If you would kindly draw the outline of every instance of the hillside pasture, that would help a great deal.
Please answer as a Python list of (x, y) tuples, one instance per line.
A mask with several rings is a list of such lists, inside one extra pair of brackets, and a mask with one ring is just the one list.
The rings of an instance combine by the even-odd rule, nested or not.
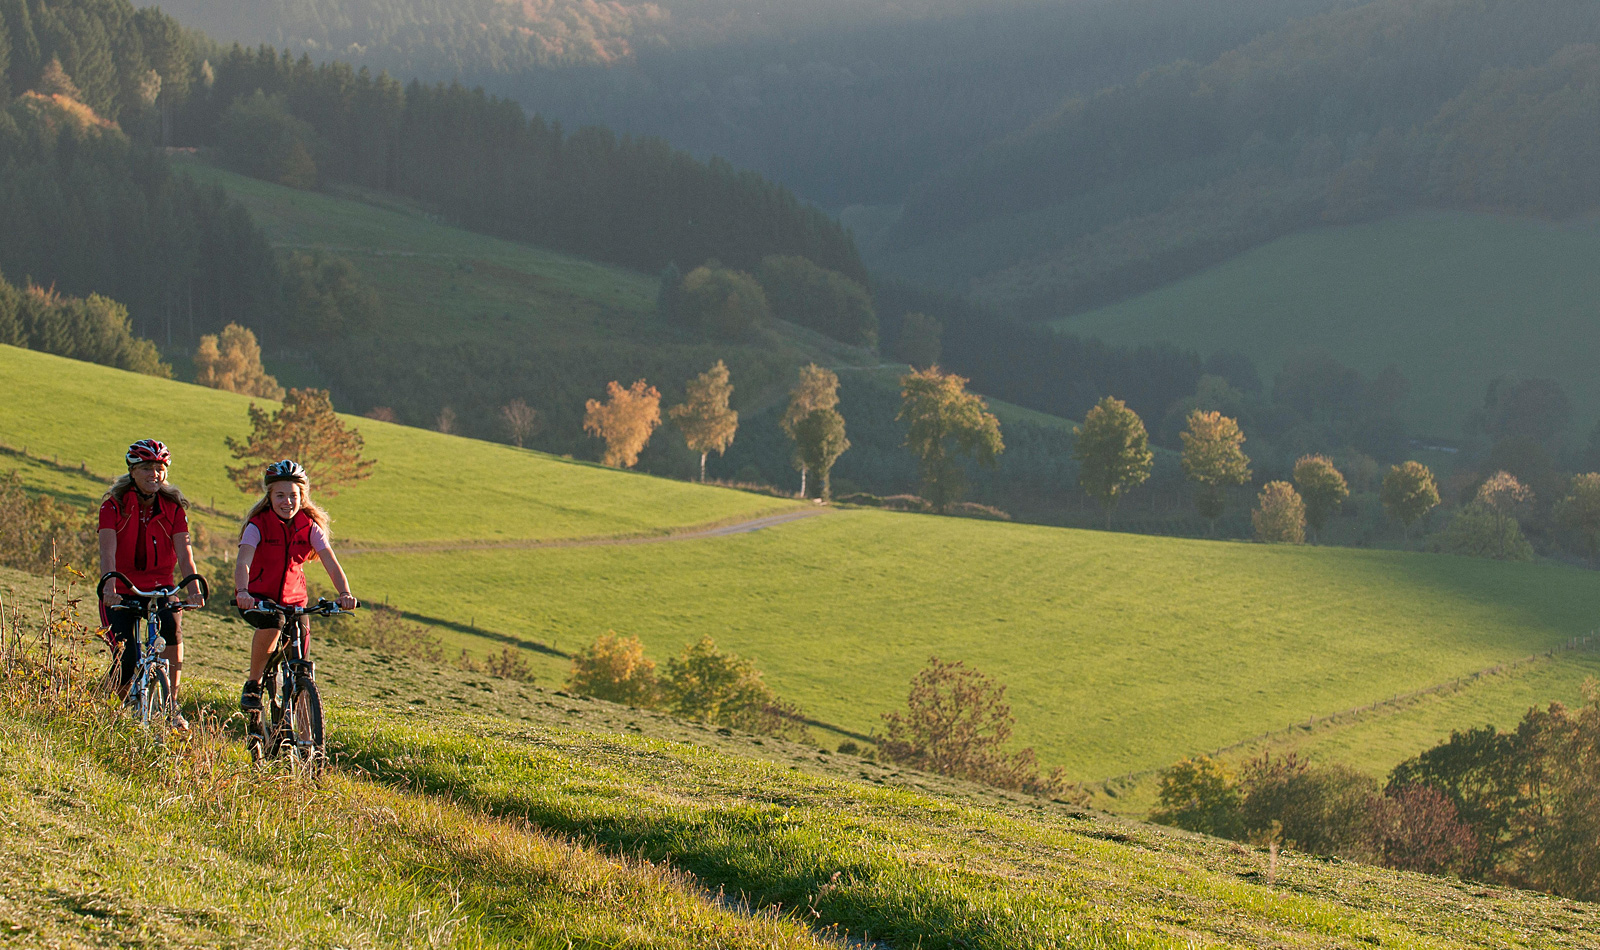
[(1443, 438), (1456, 438), (1469, 412), (1481, 406), (1487, 384), (1498, 375), (1554, 378), (1565, 389), (1577, 410), (1573, 435), (1581, 438), (1600, 416), (1600, 378), (1593, 372), (1592, 355), (1600, 345), (1600, 225), (1594, 218), (1565, 224), (1501, 215), (1434, 212), (1408, 214), (1370, 223), (1301, 232), (1263, 245), (1199, 274), (1108, 306), (1055, 321), (1057, 329), (1122, 343), (1169, 342), (1207, 354), (1225, 349), (1251, 356), (1268, 386), (1287, 358), (1310, 348), (1320, 348), (1370, 377), (1392, 362), (1412, 382), (1408, 411), (1415, 430)]
[[(347, 544), (406, 544), (445, 541), (525, 541), (659, 534), (687, 527), (741, 520), (798, 506), (796, 502), (604, 469), (596, 465), (562, 460), (537, 452), (346, 415), (345, 422), (361, 431), (367, 456), (377, 462), (372, 478), (341, 490), (336, 497), (317, 496), (333, 512), (335, 535)], [(224, 466), (233, 462), (223, 439), (249, 435), (247, 409), (251, 402), (276, 407), (265, 401), (0, 345), (0, 443), (71, 466), (83, 464), (92, 472), (117, 474), (128, 443), (140, 438), (161, 438), (175, 453), (170, 479), (202, 504), (242, 513), (257, 496), (241, 493), (228, 479)]]

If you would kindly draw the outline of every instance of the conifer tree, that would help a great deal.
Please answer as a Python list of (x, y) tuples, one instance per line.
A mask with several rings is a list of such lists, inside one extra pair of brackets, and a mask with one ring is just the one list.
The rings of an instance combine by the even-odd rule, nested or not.
[(334, 412), (328, 390), (290, 389), (279, 409), (270, 413), (252, 403), (248, 411), (252, 426), (252, 433), (243, 442), (230, 437), (224, 441), (240, 465), (226, 467), (230, 477), (243, 493), (252, 493), (260, 489), (262, 473), (267, 464), (283, 459), (297, 460), (306, 470), (313, 489), (330, 496), (336, 494), (339, 487), (369, 478), (376, 462), (360, 458), (365, 444), (358, 430), (346, 427)]
[(728, 368), (720, 359), (712, 368), (689, 381), (685, 403), (672, 407), (668, 413), (684, 434), (688, 448), (700, 455), (700, 481), (705, 482), (707, 455), (714, 450), (721, 456), (733, 442), (738, 426), (738, 413), (729, 407), (732, 390)]

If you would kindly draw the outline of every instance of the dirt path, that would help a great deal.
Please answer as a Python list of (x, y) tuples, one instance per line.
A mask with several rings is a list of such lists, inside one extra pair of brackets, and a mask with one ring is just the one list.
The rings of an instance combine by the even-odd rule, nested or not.
[(664, 534), (624, 537), (612, 536), (550, 540), (525, 540), (486, 542), (425, 542), (407, 545), (361, 547), (349, 546), (340, 551), (342, 557), (376, 554), (433, 553), (457, 551), (477, 551), (511, 549), (533, 549), (648, 544), (691, 540), (747, 534), (771, 527), (823, 514), (830, 509), (820, 506), (786, 511), (738, 522), (717, 524), (685, 529)]

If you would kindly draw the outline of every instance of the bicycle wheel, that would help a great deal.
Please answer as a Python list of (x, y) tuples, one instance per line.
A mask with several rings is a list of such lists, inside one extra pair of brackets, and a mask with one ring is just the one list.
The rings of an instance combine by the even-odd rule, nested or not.
[(166, 670), (158, 666), (150, 668), (143, 689), (139, 690), (136, 712), (140, 726), (148, 728), (152, 717), (166, 716), (170, 710), (170, 694)]
[(322, 758), (324, 750), (324, 735), (322, 711), (315, 683), (309, 680), (301, 680), (298, 684), (286, 712), (286, 730), (291, 732), (294, 753), (302, 761), (312, 761)]

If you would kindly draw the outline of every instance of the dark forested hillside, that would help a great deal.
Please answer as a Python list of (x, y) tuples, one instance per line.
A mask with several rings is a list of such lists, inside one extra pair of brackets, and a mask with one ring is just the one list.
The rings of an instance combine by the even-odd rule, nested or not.
[[(1053, 116), (919, 187), (887, 240), (888, 254), (914, 275), (942, 274), (994, 301), (1047, 316), (1093, 305), (1181, 276), (1283, 233), (1326, 222), (1359, 220), (1419, 206), (1517, 211), (1561, 217), (1590, 210), (1597, 204), (1594, 111), (1599, 104), (1594, 43), (1600, 40), (1600, 8), (1587, 0), (1377, 0), (1364, 6), (1321, 16), (1262, 37), (1203, 66), (1180, 62), (1146, 73), (1138, 81), (1066, 103)], [(988, 253), (961, 254), (988, 242)]]
[(664, 0), (597, 4), (570, 0), (465, 0), (178, 0), (163, 7), (220, 39), (273, 44), (413, 76), (476, 83), (569, 124), (598, 123), (621, 131), (660, 136), (699, 155), (716, 154), (778, 180), (826, 206), (902, 200), (908, 186), (998, 137), (1019, 130), (1070, 94), (1091, 92), (1176, 58), (1205, 61), (1267, 30), (1353, 0), (1013, 0), (977, 4), (968, 0)]
[[(314, 66), (308, 57), (235, 47), (213, 65), (215, 80), (188, 100), (178, 123), (184, 143), (220, 146), (239, 165), (252, 164), (273, 145), (259, 137), (270, 126), (274, 140), (292, 139), (279, 167), (248, 170), (263, 177), (309, 185), (321, 181), (340, 181), (391, 191), (427, 202), (467, 227), (650, 271), (671, 263), (690, 268), (712, 258), (752, 272), (767, 254), (795, 255), (863, 282), (866, 276), (851, 238), (838, 223), (781, 187), (719, 159), (701, 163), (659, 139), (623, 137), (593, 126), (569, 134), (558, 124), (526, 116), (518, 104), (459, 86), (399, 82), (339, 63)], [(229, 118), (243, 108), (251, 111), (241, 136), (229, 137)]]

